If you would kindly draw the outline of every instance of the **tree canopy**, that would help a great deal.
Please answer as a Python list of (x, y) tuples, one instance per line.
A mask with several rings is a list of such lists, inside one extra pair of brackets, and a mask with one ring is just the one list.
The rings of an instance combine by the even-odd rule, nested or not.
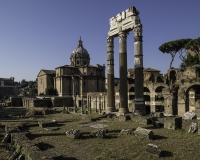
[(52, 87), (47, 87), (45, 90), (45, 94), (48, 95), (57, 95), (57, 90)]
[(193, 57), (190, 53), (188, 53), (187, 58), (184, 62), (186, 67), (195, 66), (193, 65), (199, 64), (199, 59), (197, 54), (196, 53)]
[(171, 69), (172, 63), (177, 52), (179, 53), (179, 56), (182, 61), (186, 60), (185, 59), (185, 56), (187, 55), (182, 55), (185, 53), (186, 54), (187, 51), (185, 49), (185, 45), (190, 41), (192, 40), (189, 38), (185, 39), (180, 39), (172, 41), (167, 42), (163, 44), (159, 47), (159, 49), (162, 53), (166, 53), (170, 54), (172, 59), (171, 60), (169, 69), (170, 67)]
[(192, 40), (190, 40), (185, 46), (185, 48), (188, 50), (190, 50), (197, 54), (200, 60), (200, 37), (197, 38)]

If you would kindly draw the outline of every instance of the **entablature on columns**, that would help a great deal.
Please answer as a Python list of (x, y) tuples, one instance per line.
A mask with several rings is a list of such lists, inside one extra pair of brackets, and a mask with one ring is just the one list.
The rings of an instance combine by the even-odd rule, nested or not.
[(110, 29), (108, 33), (108, 37), (113, 36), (115, 37), (118, 36), (120, 32), (127, 32), (131, 31), (135, 28), (140, 27), (140, 28), (142, 27), (140, 19), (138, 16), (139, 15), (139, 11), (133, 6), (124, 11), (111, 18), (110, 19)]

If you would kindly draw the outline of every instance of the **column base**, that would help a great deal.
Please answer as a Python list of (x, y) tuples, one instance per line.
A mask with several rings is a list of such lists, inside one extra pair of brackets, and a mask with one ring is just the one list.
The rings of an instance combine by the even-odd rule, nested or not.
[(106, 112), (115, 112), (117, 110), (115, 108), (111, 107), (106, 107)]
[(145, 111), (139, 110), (134, 110), (133, 114), (138, 116), (142, 116), (146, 115)]
[(128, 108), (119, 108), (119, 113), (129, 113), (129, 112)]

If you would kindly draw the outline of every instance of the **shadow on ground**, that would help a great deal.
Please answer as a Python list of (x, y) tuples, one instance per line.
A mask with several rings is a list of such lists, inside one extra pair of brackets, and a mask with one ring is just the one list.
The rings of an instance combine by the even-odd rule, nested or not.
[(162, 151), (161, 153), (161, 157), (169, 157), (173, 156), (173, 153), (168, 151)]
[(156, 140), (167, 139), (167, 137), (158, 135), (154, 135), (153, 138), (153, 140)]
[(20, 107), (3, 107), (2, 109), (1, 107), (0, 117), (10, 116), (14, 116), (25, 115), (26, 113), (26, 108)]

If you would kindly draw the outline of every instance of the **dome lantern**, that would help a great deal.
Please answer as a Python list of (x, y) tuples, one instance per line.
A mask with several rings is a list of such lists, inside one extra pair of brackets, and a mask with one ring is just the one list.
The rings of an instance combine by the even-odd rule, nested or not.
[(72, 53), (70, 58), (71, 64), (71, 65), (75, 66), (79, 66), (90, 65), (90, 57), (87, 50), (83, 47), (83, 42), (82, 44), (81, 36), (79, 42), (78, 40), (78, 44), (77, 48), (74, 49)]

